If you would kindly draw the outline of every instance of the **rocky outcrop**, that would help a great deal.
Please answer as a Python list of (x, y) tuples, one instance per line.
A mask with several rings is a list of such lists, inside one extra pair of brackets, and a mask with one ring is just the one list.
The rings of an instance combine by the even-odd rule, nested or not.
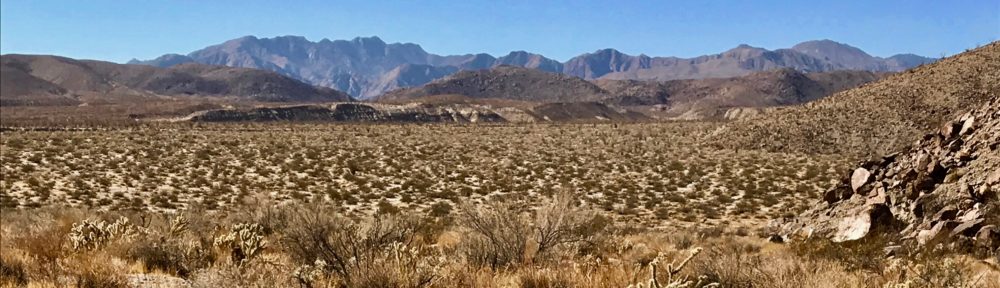
[(837, 242), (853, 241), (869, 237), (878, 231), (897, 233), (902, 241), (911, 241), (924, 246), (946, 243), (955, 247), (972, 247), (996, 251), (1000, 246), (1000, 201), (997, 196), (1000, 191), (1000, 98), (995, 94), (986, 104), (951, 121), (946, 122), (938, 131), (926, 135), (905, 150), (861, 163), (842, 183), (828, 190), (822, 202), (796, 219), (782, 225), (779, 234), (786, 239), (800, 237), (825, 237)]
[(280, 121), (315, 122), (505, 122), (506, 120), (498, 114), (490, 110), (471, 107), (423, 107), (415, 105), (370, 105), (355, 103), (341, 103), (329, 106), (313, 105), (302, 105), (278, 107), (262, 107), (250, 109), (223, 109), (200, 111), (188, 116), (186, 120), (201, 122), (257, 122)]

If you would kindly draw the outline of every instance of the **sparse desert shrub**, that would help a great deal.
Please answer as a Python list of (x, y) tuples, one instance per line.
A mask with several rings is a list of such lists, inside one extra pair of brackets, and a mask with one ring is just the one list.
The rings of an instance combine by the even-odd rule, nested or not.
[(861, 269), (871, 271), (880, 271), (885, 268), (886, 260), (885, 253), (883, 249), (887, 246), (888, 240), (884, 238), (874, 237), (865, 237), (865, 238), (847, 243), (835, 243), (827, 239), (811, 239), (793, 242), (790, 247), (793, 252), (799, 256), (814, 259), (821, 259), (832, 260), (842, 264), (849, 270), (854, 270)]
[(215, 256), (211, 252), (210, 247), (206, 247), (199, 243), (191, 243), (187, 245), (180, 244), (176, 239), (169, 239), (164, 242), (155, 240), (147, 241), (140, 241), (134, 244), (127, 252), (126, 257), (131, 260), (140, 262), (149, 270), (163, 272), (186, 278), (190, 276), (193, 271), (207, 267), (215, 261)]
[(83, 288), (125, 288), (129, 286), (123, 276), (119, 275), (107, 274), (93, 271), (89, 271), (76, 275), (76, 287)]
[[(284, 238), (283, 244), (295, 261), (300, 263), (303, 271), (319, 269), (331, 274), (339, 282), (349, 287), (423, 287), (428, 285), (435, 279), (440, 259), (433, 256), (433, 250), (415, 241), (415, 236), (420, 229), (420, 224), (411, 217), (402, 216), (390, 219), (376, 218), (361, 224), (351, 222), (335, 215), (326, 214), (316, 208), (307, 208), (296, 216), (293, 226), (289, 227)], [(317, 267), (316, 263), (323, 263), (322, 267)]]
[(28, 281), (28, 277), (23, 264), (18, 261), (5, 260), (3, 257), (0, 257), (0, 286), (5, 287), (18, 287), (27, 285)]
[(552, 271), (548, 269), (533, 269), (521, 272), (518, 280), (519, 287), (524, 288), (563, 288), (578, 287), (571, 275), (566, 275), (566, 273), (561, 273), (557, 271)]
[(708, 277), (703, 275), (698, 277), (698, 281), (689, 280), (685, 277), (681, 277), (678, 275), (689, 262), (702, 251), (702, 248), (698, 247), (692, 249), (689, 255), (679, 262), (673, 261), (666, 265), (665, 273), (666, 279), (665, 286), (661, 286), (658, 271), (662, 269), (659, 262), (665, 261), (666, 256), (662, 253), (659, 254), (645, 266), (650, 272), (650, 276), (647, 284), (639, 283), (630, 284), (628, 288), (659, 288), (663, 287), (672, 288), (695, 287), (710, 288), (719, 286), (719, 284), (708, 281)]
[(608, 224), (608, 220), (592, 211), (580, 208), (572, 193), (564, 191), (556, 194), (554, 198), (536, 212), (535, 222), (533, 223), (535, 239), (537, 246), (537, 254), (542, 255), (559, 246), (587, 242), (602, 234)]
[(451, 213), (452, 209), (451, 205), (445, 201), (440, 201), (431, 205), (429, 215), (433, 217), (443, 217), (447, 216)]
[(515, 210), (508, 202), (494, 202), (488, 205), (477, 207), (467, 203), (463, 203), (458, 218), (460, 224), (471, 232), (461, 243), (463, 250), (468, 261), (475, 265), (486, 266), (496, 269), (510, 265), (524, 263), (527, 251), (527, 245), (532, 233), (531, 228), (526, 218)]

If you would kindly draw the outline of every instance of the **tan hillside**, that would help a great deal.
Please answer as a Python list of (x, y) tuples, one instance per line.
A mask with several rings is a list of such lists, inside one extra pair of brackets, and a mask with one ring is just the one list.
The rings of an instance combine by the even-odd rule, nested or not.
[(873, 161), (866, 161), (842, 179), (841, 183), (825, 192), (823, 201), (794, 221), (786, 224), (781, 233), (783, 237), (804, 236), (825, 237), (837, 242), (851, 241), (874, 236), (889, 237), (899, 236), (904, 240), (915, 240), (917, 244), (929, 246), (945, 242), (953, 249), (991, 252), (1000, 247), (1000, 202), (997, 197), (1000, 187), (1000, 152), (1000, 99), (995, 98), (977, 108), (945, 124), (937, 131), (927, 134), (910, 148)]
[(736, 149), (757, 148), (773, 151), (819, 153), (844, 153), (854, 155), (880, 155), (899, 149), (915, 140), (926, 131), (968, 109), (1000, 95), (1000, 43), (995, 43), (898, 74), (856, 89), (848, 90), (808, 104), (780, 109), (764, 115), (740, 120), (721, 127), (707, 139), (713, 145)]
[(616, 96), (606, 102), (622, 106), (644, 106), (655, 105), (668, 117), (691, 119), (718, 118), (734, 107), (766, 107), (799, 104), (825, 97), (837, 92), (856, 87), (876, 80), (887, 75), (865, 71), (843, 71), (804, 73), (788, 68), (753, 73), (742, 77), (680, 80), (674, 80), (661, 82), (628, 80), (596, 80), (596, 84)]
[(350, 101), (349, 95), (329, 88), (312, 86), (270, 71), (245, 68), (237, 68), (190, 63), (176, 65), (169, 68), (160, 68), (143, 65), (125, 65), (102, 61), (78, 60), (63, 57), (42, 55), (11, 55), (2, 55), (2, 69), (3, 89), (0, 98), (5, 106), (26, 105), (76, 105), (82, 102), (92, 104), (113, 102), (120, 103), (124, 102), (143, 101), (164, 96), (193, 96), (228, 97), (244, 100), (287, 102), (318, 101)]

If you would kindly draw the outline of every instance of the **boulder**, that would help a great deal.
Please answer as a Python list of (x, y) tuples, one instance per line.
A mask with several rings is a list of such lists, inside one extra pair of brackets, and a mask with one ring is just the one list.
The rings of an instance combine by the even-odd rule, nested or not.
[(834, 242), (843, 242), (857, 240), (866, 236), (871, 229), (872, 223), (870, 215), (863, 214), (850, 217), (843, 218), (837, 226), (837, 230), (831, 239)]
[(978, 228), (983, 221), (983, 219), (975, 219), (971, 220), (962, 222), (957, 226), (949, 233), (949, 237), (954, 237), (959, 235), (972, 236), (980, 230)]
[(964, 120), (961, 129), (959, 133), (959, 135), (964, 135), (969, 134), (974, 128), (975, 122), (975, 118), (974, 116), (970, 116)]
[(980, 246), (989, 248), (994, 249), (1000, 247), (1000, 233), (996, 225), (985, 225), (979, 229), (974, 238), (976, 244)]
[(926, 246), (937, 242), (942, 239), (946, 235), (945, 230), (947, 229), (946, 225), (947, 221), (940, 221), (935, 224), (929, 229), (922, 230), (917, 232), (916, 239), (918, 244)]
[(851, 177), (851, 187), (854, 192), (858, 192), (858, 189), (867, 184), (871, 177), (872, 173), (866, 169), (858, 167), (860, 168), (855, 169)]

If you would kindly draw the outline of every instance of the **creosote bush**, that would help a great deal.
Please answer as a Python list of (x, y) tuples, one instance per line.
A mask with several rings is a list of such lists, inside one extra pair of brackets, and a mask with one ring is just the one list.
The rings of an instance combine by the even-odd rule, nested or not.
[(462, 243), (466, 256), (474, 263), (496, 269), (515, 264), (538, 261), (550, 257), (560, 249), (578, 249), (588, 244), (594, 244), (603, 233), (608, 223), (606, 219), (594, 212), (580, 207), (572, 193), (562, 192), (536, 210), (533, 218), (521, 213), (508, 202), (496, 201), (477, 207), (467, 203), (463, 204), (459, 217), (459, 224), (471, 233)]

